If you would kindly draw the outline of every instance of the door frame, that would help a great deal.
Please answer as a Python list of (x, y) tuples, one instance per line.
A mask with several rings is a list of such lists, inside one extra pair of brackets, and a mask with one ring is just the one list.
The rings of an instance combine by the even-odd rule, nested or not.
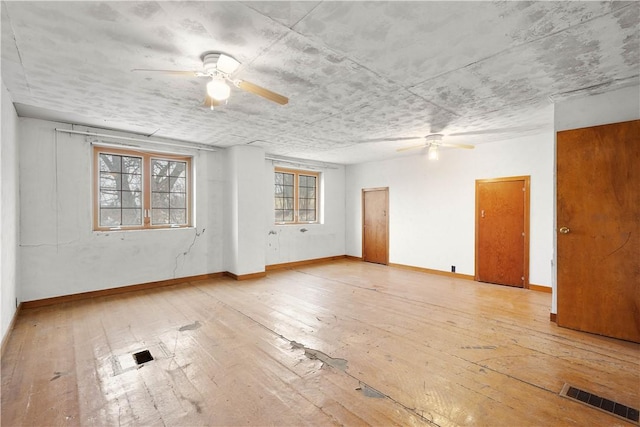
[(480, 208), (479, 207), (478, 188), (480, 183), (490, 183), (516, 181), (524, 181), (524, 233), (525, 233), (523, 241), (524, 249), (523, 289), (530, 289), (529, 276), (530, 252), (530, 182), (531, 178), (528, 174), (527, 176), (520, 176), (504, 177), (488, 179), (479, 179), (475, 180), (475, 243), (474, 270), (474, 280), (478, 281), (479, 231)]
[(386, 246), (385, 251), (386, 253), (384, 266), (389, 264), (389, 242), (390, 238), (389, 233), (389, 187), (377, 187), (373, 188), (363, 188), (361, 191), (362, 217), (361, 228), (362, 238), (361, 257), (364, 262), (365, 246), (365, 192), (384, 191), (386, 194), (386, 206), (385, 206), (387, 214), (385, 217), (386, 237)]

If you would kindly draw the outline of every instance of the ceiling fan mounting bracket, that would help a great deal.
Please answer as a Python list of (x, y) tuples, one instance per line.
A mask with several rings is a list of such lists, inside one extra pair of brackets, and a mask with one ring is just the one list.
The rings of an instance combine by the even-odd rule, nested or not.
[(427, 145), (432, 145), (430, 144), (436, 145), (440, 144), (442, 142), (444, 135), (442, 134), (430, 134), (425, 137), (425, 138)]

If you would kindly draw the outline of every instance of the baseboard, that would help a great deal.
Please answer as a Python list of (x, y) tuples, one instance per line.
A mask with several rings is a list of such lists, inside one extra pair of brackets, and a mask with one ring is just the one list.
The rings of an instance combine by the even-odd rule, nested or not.
[(550, 321), (556, 323), (557, 323), (557, 314), (555, 313), (550, 313)]
[(225, 276), (224, 271), (219, 273), (213, 273), (158, 281), (107, 289), (79, 293), (23, 302), (21, 307), (28, 309), (75, 301), (86, 299), (119, 294), (142, 290), (146, 290), (189, 282), (218, 278)]
[(444, 276), (468, 280), (473, 280), (475, 279), (473, 275), (469, 275), (438, 270), (401, 264), (389, 263), (388, 266), (398, 268), (420, 272), (431, 274)]
[(345, 255), (344, 257), (349, 260), (358, 261), (363, 261), (363, 259), (362, 257), (358, 257), (350, 255)]
[(266, 277), (266, 271), (262, 272), (252, 273), (249, 274), (237, 275), (233, 273), (229, 272), (225, 272), (224, 275), (232, 278), (238, 281), (260, 278)]
[[(206, 274), (152, 282), (107, 289), (60, 296), (23, 302), (21, 307), (28, 309), (75, 301), (92, 298), (126, 293), (136, 291), (145, 290), (174, 285), (188, 282), (219, 278), (226, 276), (239, 281), (265, 277), (267, 271), (254, 273), (238, 275), (230, 272), (223, 272)], [(300, 265), (345, 258), (342, 256), (337, 256), (313, 260), (303, 261), (296, 263), (288, 263), (292, 266), (295, 264)], [(279, 268), (287, 268), (284, 265)], [(272, 270), (275, 266), (270, 266)]]
[(529, 284), (528, 288), (531, 290), (536, 291), (547, 293), (552, 293), (552, 289), (551, 287), (534, 284)]
[(268, 265), (265, 267), (266, 271), (270, 271), (277, 270), (281, 269), (294, 268), (307, 265), (321, 263), (338, 260), (344, 259), (349, 257), (346, 255), (340, 255), (338, 256), (333, 256), (306, 260), (284, 263)]
[(16, 322), (19, 314), (23, 306), (23, 303), (20, 303), (16, 309), (9, 325), (5, 334), (2, 339), (0, 349), (0, 359), (3, 357), (10, 337), (11, 336)]

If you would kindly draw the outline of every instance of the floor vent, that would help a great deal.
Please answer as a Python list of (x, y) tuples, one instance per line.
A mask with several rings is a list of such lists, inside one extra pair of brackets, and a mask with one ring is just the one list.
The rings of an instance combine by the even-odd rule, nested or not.
[(560, 395), (585, 404), (638, 425), (639, 425), (639, 410), (599, 396), (572, 386), (566, 383), (560, 393)]
[(133, 357), (136, 363), (136, 364), (141, 365), (150, 361), (154, 360), (149, 350), (143, 350), (145, 351), (138, 352), (133, 354)]

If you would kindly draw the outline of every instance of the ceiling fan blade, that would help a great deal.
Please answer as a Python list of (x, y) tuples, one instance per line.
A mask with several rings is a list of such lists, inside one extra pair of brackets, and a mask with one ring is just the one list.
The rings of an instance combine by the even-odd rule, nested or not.
[(184, 75), (199, 76), (197, 75), (201, 72), (197, 71), (193, 71), (175, 70), (170, 70), (150, 69), (133, 69), (130, 71), (135, 72), (156, 72), (165, 74)]
[(447, 143), (440, 143), (439, 146), (447, 147), (451, 147), (469, 149), (473, 149), (476, 147), (475, 146), (467, 144)]
[(395, 151), (400, 152), (401, 152), (419, 148), (425, 148), (429, 145), (421, 144), (420, 145), (416, 145), (407, 147), (400, 148)]
[(285, 105), (288, 103), (289, 99), (286, 97), (254, 84), (243, 80), (239, 80), (236, 85), (241, 89), (247, 92), (255, 94), (269, 100), (277, 103), (281, 105)]

